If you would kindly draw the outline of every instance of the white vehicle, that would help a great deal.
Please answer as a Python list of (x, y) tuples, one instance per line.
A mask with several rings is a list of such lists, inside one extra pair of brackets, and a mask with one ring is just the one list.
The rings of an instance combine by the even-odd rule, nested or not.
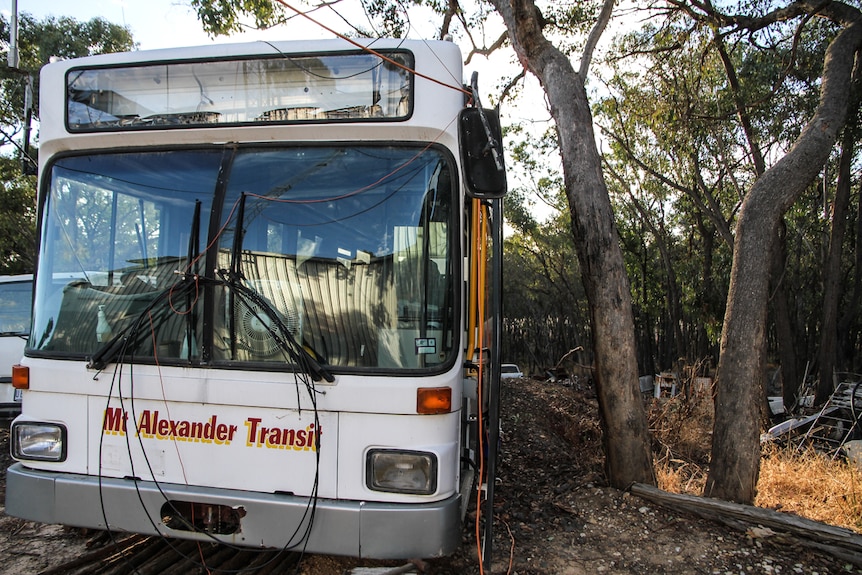
[(463, 86), (460, 49), (450, 42), (333, 40), (225, 45), (107, 55), (48, 64), (41, 73), (40, 244), (31, 337), (15, 379), (23, 389), (23, 411), (12, 423), (11, 446), (16, 463), (7, 471), (6, 514), (31, 520), (250, 546), (378, 558), (431, 557), (451, 553), (461, 542), (461, 512), (487, 450), (486, 475), (493, 478), (494, 452), (481, 444), (497, 445), (501, 199), (505, 189), (497, 115), (476, 105), (476, 85)]
[(520, 378), (524, 375), (520, 369), (516, 364), (501, 364), (501, 373), (500, 377), (504, 379), (515, 378)]
[(29, 274), (21, 275), (0, 276), (0, 417), (9, 418), (20, 413), (22, 391), (12, 387), (12, 366), (20, 362), (24, 352), (26, 339), (29, 334), (33, 286), (33, 276)]

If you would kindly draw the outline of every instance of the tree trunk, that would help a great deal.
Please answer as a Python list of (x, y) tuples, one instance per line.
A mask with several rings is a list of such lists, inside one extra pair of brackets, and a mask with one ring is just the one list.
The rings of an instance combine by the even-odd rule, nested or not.
[(745, 503), (753, 503), (759, 468), (759, 441), (760, 427), (759, 406), (763, 393), (762, 369), (764, 362), (766, 317), (771, 241), (775, 231), (775, 221), (770, 225), (765, 220), (769, 213), (762, 213), (766, 199), (759, 202), (751, 200), (758, 188), (757, 183), (747, 196), (739, 215), (727, 309), (722, 332), (716, 391), (715, 422), (712, 445), (712, 456), (705, 495)]
[(844, 241), (847, 225), (847, 214), (850, 202), (851, 165), (855, 150), (854, 139), (854, 130), (848, 129), (844, 132), (838, 170), (838, 178), (832, 212), (832, 225), (828, 253), (823, 270), (823, 314), (821, 330), (819, 361), (819, 378), (816, 394), (816, 401), (821, 404), (828, 399), (834, 390), (833, 374), (837, 357), (838, 319), (839, 301), (842, 295), (841, 261)]
[(717, 382), (716, 415), (712, 446), (712, 459), (704, 495), (745, 503), (754, 501), (759, 470), (760, 450), (759, 406), (761, 402), (770, 260), (780, 218), (806, 187), (819, 173), (844, 122), (850, 98), (850, 80), (856, 53), (862, 44), (862, 26), (856, 18), (834, 38), (826, 52), (819, 104), (816, 112), (787, 154), (757, 179), (743, 201), (736, 227), (736, 237), (727, 307), (723, 326)]
[(715, 230), (714, 225), (708, 225), (699, 212), (695, 212), (695, 224), (703, 242), (702, 253), (703, 261), (700, 285), (696, 295), (696, 305), (700, 310), (701, 324), (696, 327), (697, 337), (695, 347), (695, 356), (698, 361), (707, 359), (709, 368), (715, 365), (715, 348), (709, 340), (707, 331), (703, 322), (705, 317), (710, 321), (719, 314), (715, 311), (719, 305), (726, 301), (726, 297), (716, 297), (717, 289), (714, 285), (715, 281), (713, 271), (715, 243)]
[(849, 371), (858, 371), (858, 358), (856, 353), (857, 329), (853, 329), (859, 313), (859, 303), (862, 298), (862, 189), (857, 195), (855, 237), (854, 247), (855, 259), (853, 265), (854, 271), (850, 299), (844, 313), (838, 323), (840, 361), (849, 367)]
[(775, 324), (782, 381), (782, 394), (784, 405), (788, 410), (794, 405), (801, 382), (799, 375), (798, 362), (799, 352), (795, 349), (796, 343), (784, 276), (787, 262), (786, 229), (784, 222), (781, 222), (775, 252), (772, 263), (771, 276), (774, 294), (772, 300), (773, 320)]
[(573, 68), (568, 58), (542, 35), (539, 10), (531, 0), (491, 0), (504, 20), (515, 51), (522, 63), (538, 77), (545, 90), (557, 129), (573, 232), (585, 288), (590, 307), (595, 363), (595, 380), (603, 426), (609, 479), (613, 486), (623, 488), (634, 482), (655, 483), (649, 446), (648, 428), (639, 389), (631, 295), (609, 197), (603, 177), (592, 125), (592, 117), (582, 77)]

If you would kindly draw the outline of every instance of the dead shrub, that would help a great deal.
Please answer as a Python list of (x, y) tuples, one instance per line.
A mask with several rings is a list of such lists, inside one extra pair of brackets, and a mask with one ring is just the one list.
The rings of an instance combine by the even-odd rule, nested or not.
[(657, 486), (664, 491), (683, 494), (698, 495), (702, 494), (706, 479), (707, 467), (677, 459), (664, 458), (655, 461), (654, 467), (657, 481)]
[(654, 451), (659, 454), (659, 458), (678, 459), (700, 465), (708, 462), (710, 453), (713, 422), (712, 400), (709, 394), (702, 393), (687, 396), (683, 394), (670, 398), (650, 399), (647, 409), (648, 421), (654, 444)]
[(695, 392), (690, 386), (680, 394), (670, 398), (652, 398), (648, 400), (647, 409), (648, 420), (653, 441), (654, 467), (658, 486), (665, 491), (698, 495), (702, 493), (711, 446), (713, 419), (713, 408), (711, 395), (708, 389)]

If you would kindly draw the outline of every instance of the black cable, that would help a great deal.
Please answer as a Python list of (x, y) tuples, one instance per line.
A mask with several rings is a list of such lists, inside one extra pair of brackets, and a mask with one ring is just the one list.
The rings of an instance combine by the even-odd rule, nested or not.
[[(103, 364), (117, 359), (107, 399), (106, 414), (116, 386), (122, 414), (130, 413), (141, 451), (154, 485), (167, 503), (171, 502), (155, 475), (140, 434), (137, 430), (137, 413), (135, 409), (134, 378), (134, 350), (141, 339), (143, 320), (151, 317), (151, 312), (159, 303), (171, 299), (165, 296), (180, 295), (194, 287), (205, 278), (189, 276), (178, 284), (163, 291), (136, 317), (134, 322), (104, 346), (99, 355), (99, 363)], [(294, 338), (276, 310), (259, 294), (239, 283), (210, 279), (204, 280), (237, 291), (243, 300), (253, 302), (259, 306), (271, 321), (262, 323), (281, 346), (286, 359), (293, 359), (298, 368), (294, 373), (294, 382), (299, 390), (300, 382), (305, 387), (311, 401), (316, 429), (321, 429), (315, 394), (320, 393), (309, 379), (309, 375), (318, 374), (332, 381), (332, 376), (315, 361)], [(294, 549), (301, 544), (300, 559), (305, 552), (316, 514), (319, 484), (320, 454), (320, 435), (315, 433), (315, 475), (307, 505), (294, 530), (278, 554), (264, 564), (253, 569), (259, 569), (275, 560), (284, 551)], [(196, 566), (207, 568), (196, 558), (189, 557), (170, 542), (146, 508), (134, 464), (128, 426), (126, 426), (126, 441), (132, 475), (139, 501), (154, 531), (179, 555)], [(253, 548), (230, 544), (186, 521), (181, 512), (170, 504), (172, 508), (191, 531), (208, 537), (215, 543), (239, 550), (249, 550)], [(100, 504), (104, 523), (112, 541), (116, 544), (107, 517), (104, 499), (101, 466), (104, 434), (101, 434), (99, 449), (99, 475)], [(126, 411), (126, 398), (122, 391), (122, 372), (126, 356), (130, 359), (129, 370), (130, 384), (129, 399), (131, 403), (130, 409)], [(211, 569), (211, 571), (235, 573), (243, 572), (249, 569), (226, 570), (222, 569)], [(131, 568), (137, 573), (136, 568), (130, 564)]]

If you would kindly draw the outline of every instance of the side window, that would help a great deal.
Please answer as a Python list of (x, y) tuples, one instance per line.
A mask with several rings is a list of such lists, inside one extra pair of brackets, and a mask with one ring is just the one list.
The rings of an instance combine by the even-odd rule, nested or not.
[(32, 281), (14, 281), (16, 282), (0, 283), (0, 335), (24, 335), (29, 333), (32, 295)]

